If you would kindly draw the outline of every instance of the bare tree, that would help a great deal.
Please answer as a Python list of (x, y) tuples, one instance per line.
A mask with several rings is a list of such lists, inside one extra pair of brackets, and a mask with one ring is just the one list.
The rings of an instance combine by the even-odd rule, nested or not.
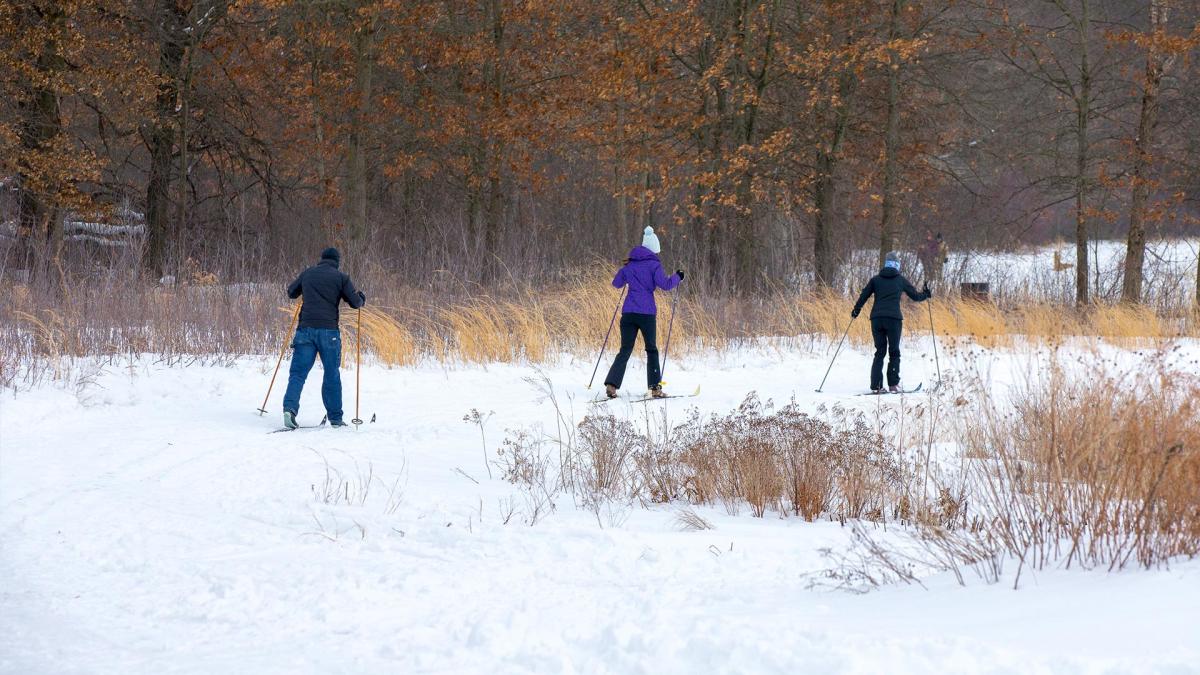
[(1146, 242), (1146, 212), (1151, 180), (1149, 174), (1160, 106), (1159, 101), (1162, 78), (1175, 59), (1174, 54), (1165, 54), (1161, 42), (1165, 35), (1170, 9), (1170, 0), (1150, 0), (1150, 38), (1147, 45), (1145, 72), (1140, 112), (1134, 146), (1129, 224), (1122, 293), (1122, 302), (1137, 303), (1142, 299), (1143, 270)]

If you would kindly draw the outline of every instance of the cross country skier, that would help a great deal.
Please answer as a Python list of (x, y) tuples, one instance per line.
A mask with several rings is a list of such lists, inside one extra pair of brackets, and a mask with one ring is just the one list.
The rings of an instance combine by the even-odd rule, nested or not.
[(352, 308), (361, 308), (365, 303), (365, 295), (355, 288), (349, 276), (339, 270), (340, 254), (336, 248), (325, 248), (318, 264), (303, 271), (287, 290), (288, 297), (294, 299), (303, 295), (303, 303), (293, 344), (293, 354), (283, 406), (284, 425), (291, 430), (298, 426), (296, 420), (302, 388), (317, 356), (321, 359), (324, 372), (321, 392), (330, 427), (347, 426), (343, 419), (340, 367), (341, 345), (339, 327), (339, 303), (343, 300)]
[(612, 283), (615, 288), (630, 287), (624, 302), (619, 326), (621, 338), (620, 349), (605, 379), (606, 394), (610, 398), (616, 398), (624, 376), (628, 360), (632, 352), (638, 332), (642, 334), (647, 356), (647, 378), (650, 397), (661, 398), (666, 396), (662, 389), (660, 366), (656, 340), (656, 305), (654, 297), (655, 289), (671, 290), (677, 287), (684, 277), (684, 272), (680, 270), (670, 277), (666, 276), (658, 255), (661, 250), (660, 241), (651, 226), (645, 227), (642, 245), (633, 248), (623, 266), (616, 274)]
[(889, 356), (887, 373), (888, 391), (895, 393), (900, 392), (900, 345), (903, 317), (900, 307), (901, 293), (906, 294), (915, 301), (925, 301), (933, 296), (927, 284), (919, 293), (900, 272), (901, 264), (897, 252), (889, 252), (885, 257), (885, 263), (879, 274), (871, 278), (862, 291), (851, 313), (852, 318), (857, 318), (867, 299), (875, 295), (870, 317), (875, 350), (870, 376), (870, 388), (873, 393), (883, 393), (883, 362), (885, 354)]

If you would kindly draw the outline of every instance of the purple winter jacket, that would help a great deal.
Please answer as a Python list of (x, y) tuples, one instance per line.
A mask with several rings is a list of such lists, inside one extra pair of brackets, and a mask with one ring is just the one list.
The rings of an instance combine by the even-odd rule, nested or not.
[(615, 288), (629, 287), (629, 291), (623, 305), (622, 313), (636, 313), (653, 315), (657, 313), (654, 295), (655, 289), (671, 290), (678, 286), (681, 280), (677, 275), (667, 276), (657, 255), (646, 247), (638, 246), (631, 250), (628, 263), (617, 272), (612, 283)]

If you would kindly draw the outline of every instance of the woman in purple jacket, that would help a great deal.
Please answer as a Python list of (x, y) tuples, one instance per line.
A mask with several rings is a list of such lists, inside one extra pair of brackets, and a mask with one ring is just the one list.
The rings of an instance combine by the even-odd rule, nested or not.
[(628, 286), (629, 290), (622, 309), (622, 316), (619, 324), (621, 337), (620, 350), (605, 379), (606, 394), (610, 398), (615, 398), (623, 380), (628, 360), (632, 352), (638, 332), (642, 333), (647, 355), (647, 378), (650, 396), (657, 398), (666, 396), (662, 389), (660, 365), (656, 341), (656, 305), (654, 297), (655, 289), (671, 290), (677, 287), (684, 277), (684, 272), (680, 270), (670, 277), (666, 276), (658, 256), (661, 249), (659, 241), (652, 227), (645, 227), (642, 245), (632, 249), (625, 264), (617, 273), (612, 283), (617, 288)]

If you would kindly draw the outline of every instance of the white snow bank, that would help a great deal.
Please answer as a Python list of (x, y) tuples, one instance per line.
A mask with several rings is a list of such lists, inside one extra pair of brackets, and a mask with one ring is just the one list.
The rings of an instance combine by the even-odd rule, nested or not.
[[(486, 479), (478, 428), (461, 421), (469, 408), (495, 412), (485, 429), (493, 451), (507, 428), (554, 424), (553, 413), (522, 378), (535, 374), (531, 368), (503, 365), (461, 370), (368, 368), (363, 375), (363, 417), (379, 419), (357, 431), (318, 429), (272, 435), (278, 415), (256, 416), (273, 362), (243, 362), (236, 367), (158, 368), (143, 363), (109, 368), (91, 387), (3, 394), (0, 413), (0, 671), (7, 673), (330, 673), (401, 672), (532, 673), (861, 673), (1200, 672), (1200, 560), (1150, 572), (1025, 572), (1021, 590), (975, 582), (961, 588), (946, 576), (926, 579), (928, 590), (898, 586), (862, 596), (810, 588), (810, 575), (827, 566), (820, 549), (845, 547), (850, 532), (834, 523), (731, 516), (719, 509), (698, 509), (717, 529), (681, 533), (671, 507), (615, 509), (601, 521), (560, 498), (557, 510), (532, 527), (522, 524), (522, 496), (509, 483)], [(851, 350), (840, 357), (823, 395), (813, 394), (827, 363), (827, 355), (744, 353), (671, 366), (670, 389), (704, 388), (700, 398), (653, 403), (676, 420), (694, 403), (706, 412), (727, 412), (750, 390), (781, 402), (794, 397), (803, 405), (895, 406), (896, 400), (849, 396), (865, 385), (868, 354)], [(585, 413), (590, 363), (577, 360), (545, 372), (564, 396), (573, 396), (576, 421)], [(909, 343), (904, 372), (908, 383), (933, 380), (929, 345)], [(1018, 357), (976, 352), (997, 388), (1014, 379)], [(314, 370), (302, 403), (301, 422), (320, 420), (319, 369)], [(614, 402), (611, 411), (640, 418), (646, 407)], [(353, 416), (353, 371), (345, 371), (347, 419)], [(331, 485), (352, 503), (322, 503)], [(645, 376), (635, 360), (627, 377), (633, 387)], [(376, 480), (358, 503), (368, 466)], [(268, 408), (279, 409), (285, 371)], [(1177, 358), (1196, 358), (1200, 347), (1189, 343)]]

